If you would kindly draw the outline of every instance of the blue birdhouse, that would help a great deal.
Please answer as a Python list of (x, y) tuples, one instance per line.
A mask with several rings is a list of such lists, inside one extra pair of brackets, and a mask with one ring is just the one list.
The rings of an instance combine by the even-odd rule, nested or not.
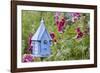
[(51, 52), (50, 45), (51, 45), (51, 41), (52, 39), (45, 26), (43, 18), (40, 23), (40, 25), (36, 32), (32, 37), (31, 39), (32, 41), (31, 45), (33, 48), (32, 47), (32, 52), (33, 56), (38, 57), (46, 57), (50, 56)]

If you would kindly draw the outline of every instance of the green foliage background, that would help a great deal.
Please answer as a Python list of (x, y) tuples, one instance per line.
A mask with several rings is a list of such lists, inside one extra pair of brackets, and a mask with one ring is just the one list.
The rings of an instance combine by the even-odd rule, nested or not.
[[(90, 43), (90, 38), (89, 34), (85, 34), (80, 40), (75, 38), (76, 34), (77, 35), (76, 31), (75, 31), (77, 27), (80, 27), (82, 32), (84, 32), (84, 30), (88, 27), (90, 26), (88, 26), (89, 16), (90, 18), (89, 13), (81, 13), (81, 18), (74, 23), (70, 23), (70, 25), (67, 25), (65, 29), (65, 32), (61, 34), (57, 31), (57, 26), (55, 25), (54, 16), (54, 12), (50, 12), (36, 11), (22, 10), (22, 55), (26, 53), (27, 53), (28, 43), (29, 34), (31, 33), (34, 34), (39, 26), (40, 24), (41, 17), (42, 19), (43, 17), (45, 21), (45, 25), (49, 33), (52, 32), (54, 32), (56, 34), (56, 38), (58, 42), (59, 43), (54, 44), (54, 43), (52, 44), (51, 49), (52, 52), (50, 56), (42, 59), (44, 60), (42, 61), (54, 61), (69, 60), (78, 60), (89, 59), (90, 57), (89, 51)], [(41, 61), (41, 59), (39, 58), (36, 60), (34, 61)], [(61, 13), (64, 15), (67, 13)]]

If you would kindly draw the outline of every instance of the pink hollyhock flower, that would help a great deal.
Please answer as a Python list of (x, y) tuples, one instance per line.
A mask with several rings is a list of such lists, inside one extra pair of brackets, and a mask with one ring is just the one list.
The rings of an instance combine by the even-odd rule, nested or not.
[(76, 13), (72, 13), (72, 22), (74, 22), (78, 20), (80, 16), (80, 13), (74, 12)]
[(33, 57), (32, 54), (24, 54), (22, 60), (22, 62), (32, 62), (33, 61)]
[(72, 22), (74, 22), (78, 20), (78, 17), (74, 16), (76, 17), (72, 17)]
[(75, 16), (80, 17), (80, 13), (76, 13), (78, 12), (74, 13), (73, 12), (73, 16)]

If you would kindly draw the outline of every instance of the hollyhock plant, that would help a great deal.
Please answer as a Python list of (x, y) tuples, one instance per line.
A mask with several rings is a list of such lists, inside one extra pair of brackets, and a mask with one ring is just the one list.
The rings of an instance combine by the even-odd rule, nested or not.
[(56, 26), (59, 22), (59, 19), (60, 13), (58, 12), (57, 11), (54, 15), (55, 21)]
[(77, 21), (80, 17), (80, 13), (76, 12), (69, 12), (65, 14), (65, 17), (68, 22), (73, 22)]
[(61, 13), (60, 12), (56, 12), (54, 15), (55, 19), (55, 22), (59, 21), (59, 17)]
[(72, 22), (73, 22), (77, 21), (80, 17), (80, 13), (75, 12), (73, 13), (72, 14)]
[(65, 18), (63, 16), (60, 20), (59, 17), (56, 13), (55, 17), (55, 21), (57, 28), (58, 32), (61, 33), (62, 33), (65, 25)]
[(32, 44), (31, 43), (32, 33), (30, 33), (29, 36), (28, 41), (28, 45)]
[(55, 17), (58, 16), (59, 17), (61, 13), (59, 12), (55, 12)]
[(28, 50), (28, 51), (32, 52), (32, 50), (33, 46), (29, 45)]
[(50, 35), (53, 40), (55, 37), (55, 36), (54, 32), (51, 32)]
[(56, 37), (54, 32), (51, 32), (50, 35), (53, 41), (53, 42), (57, 42)]
[(60, 17), (61, 13), (60, 12), (56, 12), (54, 16), (55, 18), (55, 23), (57, 27), (58, 32), (61, 33), (62, 33), (64, 28), (65, 22), (65, 20), (64, 15), (61, 19)]
[(57, 26), (59, 34), (60, 33), (62, 33), (65, 25), (65, 19), (63, 18), (58, 22)]
[(55, 12), (55, 16), (60, 16), (61, 13), (59, 12)]
[(31, 44), (32, 40), (31, 42), (32, 34), (31, 32), (28, 39), (28, 50), (31, 51), (32, 51), (32, 47)]
[(72, 22), (74, 22), (78, 20), (78, 17), (73, 17), (72, 20)]
[(73, 16), (75, 16), (80, 17), (80, 13), (76, 13), (78, 12), (74, 13), (73, 12)]
[(24, 54), (22, 60), (22, 62), (32, 62), (34, 59), (35, 58), (31, 55), (33, 54)]
[(77, 40), (78, 39), (83, 37), (83, 33), (81, 32), (79, 32), (77, 36)]
[(79, 39), (83, 37), (83, 31), (82, 33), (79, 27), (76, 29), (77, 35), (77, 37), (75, 38)]
[(80, 32), (80, 28), (78, 27), (76, 30), (76, 32)]

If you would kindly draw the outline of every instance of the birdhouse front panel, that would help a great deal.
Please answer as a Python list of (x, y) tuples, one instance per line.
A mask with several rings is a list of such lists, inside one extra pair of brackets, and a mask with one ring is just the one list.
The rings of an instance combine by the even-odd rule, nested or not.
[(48, 57), (50, 54), (51, 53), (50, 48), (50, 41), (49, 37), (47, 33), (47, 31), (44, 31), (43, 35), (41, 39), (41, 50), (40, 48), (41, 52), (41, 57)]

